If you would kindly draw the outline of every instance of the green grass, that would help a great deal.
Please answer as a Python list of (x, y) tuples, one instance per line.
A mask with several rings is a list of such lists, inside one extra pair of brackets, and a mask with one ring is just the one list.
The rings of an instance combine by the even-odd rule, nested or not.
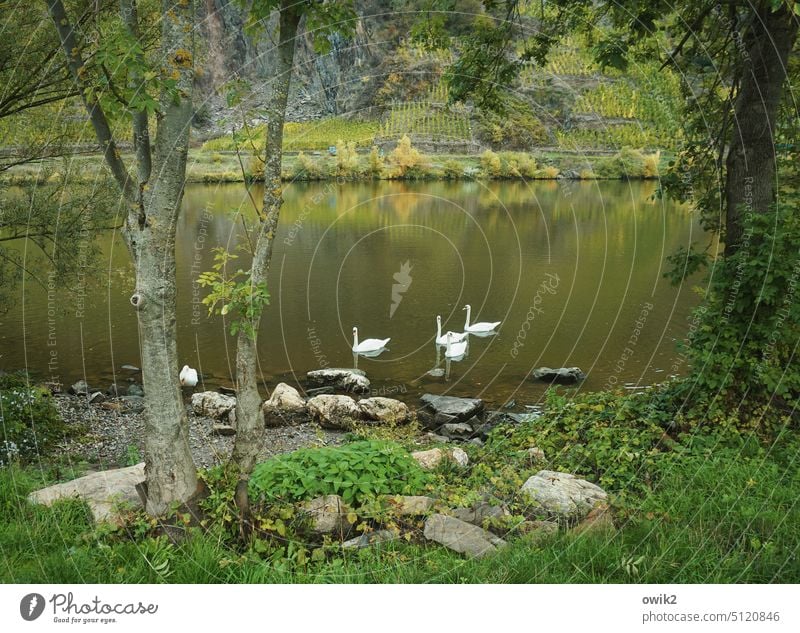
[(395, 543), (357, 553), (330, 555), (323, 561), (300, 564), (283, 548), (263, 550), (230, 548), (218, 532), (194, 532), (178, 545), (146, 535), (136, 523), (131, 534), (93, 527), (86, 507), (78, 501), (65, 501), (48, 508), (32, 506), (24, 499), (28, 492), (53, 477), (16, 467), (0, 470), (0, 581), (20, 583), (274, 583), (423, 583), (667, 583), (800, 582), (800, 564), (797, 560), (800, 480), (797, 465), (799, 442), (788, 434), (765, 446), (752, 439), (721, 444), (709, 435), (685, 441), (685, 450), (667, 453), (653, 464), (650, 474), (658, 483), (647, 494), (617, 511), (617, 533), (564, 533), (538, 541), (511, 538), (508, 548), (476, 562), (468, 560), (437, 546)]

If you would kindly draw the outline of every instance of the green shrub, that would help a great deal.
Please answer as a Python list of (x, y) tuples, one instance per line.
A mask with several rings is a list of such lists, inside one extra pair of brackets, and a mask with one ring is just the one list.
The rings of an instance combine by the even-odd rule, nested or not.
[(358, 504), (382, 494), (417, 494), (426, 482), (426, 476), (414, 459), (398, 445), (390, 442), (370, 441), (359, 441), (339, 447), (306, 448), (273, 458), (256, 466), (250, 479), (249, 488), (251, 498), (263, 501), (294, 501), (332, 494), (339, 494), (346, 502)]
[(497, 177), (501, 176), (501, 160), (499, 156), (489, 148), (481, 155), (481, 167), (485, 175), (489, 177)]
[(373, 146), (368, 157), (368, 173), (372, 175), (375, 178), (379, 178), (383, 175), (385, 164), (383, 157), (376, 146)]
[(444, 162), (443, 170), (444, 176), (449, 179), (460, 179), (465, 177), (464, 168), (462, 164), (458, 161), (453, 159), (449, 159)]
[(26, 460), (39, 456), (53, 448), (55, 443), (64, 436), (64, 425), (55, 407), (49, 391), (40, 387), (32, 386), (25, 374), (17, 373), (0, 376), (0, 451), (0, 466), (4, 466), (17, 459)]
[(412, 147), (411, 140), (406, 134), (399, 141), (391, 156), (396, 168), (394, 175), (397, 177), (404, 177), (418, 175), (424, 175), (426, 165), (428, 161), (416, 148)]
[(620, 152), (610, 158), (600, 159), (596, 165), (596, 171), (601, 178), (653, 178), (658, 176), (659, 172), (660, 151), (653, 154), (644, 154), (641, 150), (624, 147)]
[(535, 159), (529, 154), (521, 152), (502, 152), (500, 155), (502, 165), (501, 169), (504, 177), (509, 178), (534, 178), (537, 170), (537, 165)]
[(338, 176), (356, 176), (358, 173), (358, 155), (356, 151), (356, 144), (352, 141), (346, 143), (339, 138), (336, 146), (337, 150), (336, 157), (336, 171)]
[(295, 165), (294, 177), (299, 180), (319, 180), (324, 178), (325, 173), (320, 163), (310, 156), (300, 151), (297, 157), (297, 161)]

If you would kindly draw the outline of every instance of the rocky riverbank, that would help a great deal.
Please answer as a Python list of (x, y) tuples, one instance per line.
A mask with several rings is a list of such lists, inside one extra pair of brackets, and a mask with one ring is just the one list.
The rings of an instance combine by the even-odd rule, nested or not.
[[(99, 404), (90, 403), (86, 396), (56, 395), (54, 400), (60, 415), (69, 426), (81, 430), (65, 447), (68, 454), (95, 464), (110, 466), (124, 466), (141, 461), (144, 454), (145, 419), (143, 411), (126, 409), (120, 399), (111, 399)], [(216, 434), (213, 429), (216, 421), (211, 418), (196, 415), (188, 403), (187, 412), (189, 420), (189, 442), (195, 462), (199, 467), (207, 468), (228, 460), (232, 450), (234, 437)], [(344, 432), (324, 429), (309, 425), (270, 428), (266, 429), (263, 446), (259, 456), (259, 460), (307, 446), (341, 443)], [(102, 405), (120, 405), (119, 408)]]

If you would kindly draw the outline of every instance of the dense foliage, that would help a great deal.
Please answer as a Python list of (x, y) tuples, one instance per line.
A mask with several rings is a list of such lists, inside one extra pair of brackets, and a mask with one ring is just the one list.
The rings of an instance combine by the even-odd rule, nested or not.
[(273, 458), (256, 466), (250, 479), (250, 496), (257, 500), (289, 500), (310, 499), (321, 495), (338, 494), (348, 503), (360, 503), (381, 494), (413, 494), (419, 492), (425, 481), (425, 474), (413, 458), (398, 445), (386, 442), (372, 441), (359, 441), (339, 447), (326, 447), (301, 449), (289, 454)]
[(0, 374), (0, 452), (0, 466), (5, 466), (17, 459), (27, 461), (47, 455), (64, 435), (64, 425), (56, 410), (48, 390), (31, 384), (27, 376), (23, 374)]

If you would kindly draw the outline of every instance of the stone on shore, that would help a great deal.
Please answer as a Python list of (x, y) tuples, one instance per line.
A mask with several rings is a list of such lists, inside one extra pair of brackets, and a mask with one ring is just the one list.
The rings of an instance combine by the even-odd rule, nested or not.
[(211, 418), (217, 420), (227, 419), (236, 406), (236, 398), (219, 393), (215, 391), (206, 391), (204, 392), (196, 393), (192, 395), (191, 402), (194, 413), (199, 416)]
[(597, 505), (607, 502), (607, 493), (597, 485), (579, 478), (572, 474), (554, 471), (542, 470), (528, 479), (521, 488), (521, 492), (538, 505), (550, 515), (563, 520), (583, 520)]
[(352, 428), (353, 422), (361, 418), (361, 410), (351, 396), (323, 394), (310, 399), (307, 404), (308, 410), (312, 420), (320, 424), (323, 428), (348, 430)]
[(298, 424), (308, 420), (308, 412), (305, 400), (296, 389), (285, 383), (279, 383), (273, 390), (270, 398), (263, 403), (262, 409), (266, 426), (274, 427)]
[(86, 501), (96, 522), (116, 522), (118, 518), (114, 511), (116, 503), (123, 502), (137, 508), (143, 507), (135, 486), (145, 481), (144, 462), (133, 466), (97, 472), (66, 482), (53, 485), (31, 493), (28, 498), (31, 502), (49, 506), (58, 500), (72, 498), (79, 498)]
[(457, 552), (462, 553), (472, 558), (478, 558), (495, 551), (506, 544), (502, 539), (481, 528), (453, 517), (440, 514), (435, 514), (426, 520), (424, 530), (424, 535), (426, 539), (437, 542)]
[(411, 414), (406, 404), (398, 400), (384, 397), (372, 397), (363, 399), (358, 402), (358, 406), (361, 411), (362, 417), (367, 420), (385, 424), (402, 424), (407, 422), (411, 419)]
[(459, 422), (464, 422), (482, 411), (484, 405), (482, 400), (471, 398), (464, 398), (431, 394), (424, 394), (421, 398), (424, 408), (432, 412), (434, 416), (434, 422), (439, 426), (444, 423)]

